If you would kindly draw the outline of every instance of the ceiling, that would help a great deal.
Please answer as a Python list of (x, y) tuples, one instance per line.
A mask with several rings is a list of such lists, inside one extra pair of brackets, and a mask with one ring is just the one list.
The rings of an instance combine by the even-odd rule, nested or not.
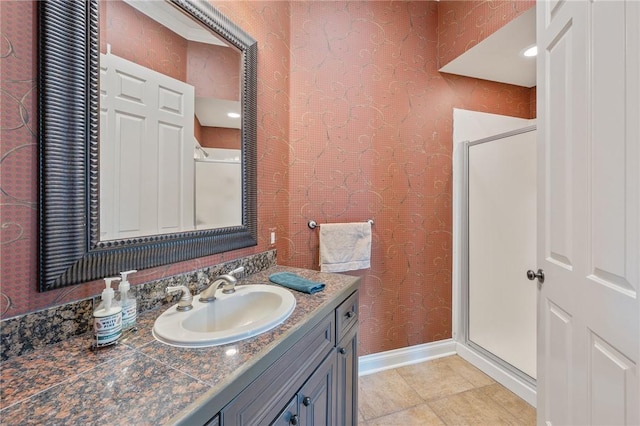
[(151, 1), (123, 0), (129, 5), (187, 40), (203, 43), (224, 46), (229, 46), (211, 31), (198, 23), (192, 18), (184, 13), (175, 13), (179, 10), (169, 2), (161, 1)]
[(536, 86), (536, 62), (535, 57), (531, 58), (524, 57), (521, 53), (536, 43), (535, 6), (508, 23), (500, 29), (440, 69), (443, 72), (528, 87)]
[[(195, 114), (202, 126), (215, 127), (235, 128), (240, 129), (242, 123), (240, 118), (241, 114), (241, 102), (214, 98), (195, 97)], [(238, 114), (238, 118), (232, 118), (227, 115), (231, 112)]]

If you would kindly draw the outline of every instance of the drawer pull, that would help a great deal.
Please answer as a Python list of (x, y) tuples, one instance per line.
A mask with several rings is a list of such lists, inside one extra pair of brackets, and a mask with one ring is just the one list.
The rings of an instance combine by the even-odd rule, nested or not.
[(352, 318), (356, 315), (354, 311), (348, 311), (346, 314), (347, 318)]
[(348, 353), (347, 352), (346, 348), (340, 348), (339, 351), (339, 353), (344, 355), (344, 354)]
[(303, 402), (304, 407), (305, 406), (309, 406), (311, 403), (311, 398), (307, 396), (308, 397), (304, 397), (302, 402)]
[(290, 424), (295, 426), (299, 424), (299, 419), (298, 415), (293, 415), (290, 419)]

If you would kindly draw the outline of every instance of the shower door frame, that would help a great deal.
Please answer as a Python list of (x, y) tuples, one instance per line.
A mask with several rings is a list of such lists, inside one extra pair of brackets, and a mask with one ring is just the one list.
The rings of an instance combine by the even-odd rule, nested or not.
[(469, 148), (478, 145), (538, 130), (536, 124), (472, 141), (463, 141), (463, 168), (461, 202), (461, 245), (460, 298), (460, 312), (462, 339), (464, 345), (508, 372), (535, 389), (536, 385), (536, 380), (516, 367), (469, 339), (469, 279), (469, 260), (470, 256), (469, 249)]

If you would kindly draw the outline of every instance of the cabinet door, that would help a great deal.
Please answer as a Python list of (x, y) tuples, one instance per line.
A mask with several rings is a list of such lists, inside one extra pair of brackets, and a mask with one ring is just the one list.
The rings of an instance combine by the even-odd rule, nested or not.
[(357, 424), (358, 376), (357, 335), (357, 325), (348, 334), (338, 345), (337, 356), (337, 405), (336, 412), (338, 425), (348, 426)]
[(298, 409), (298, 397), (296, 394), (283, 411), (271, 424), (271, 426), (295, 426), (299, 424)]
[(213, 419), (209, 420), (205, 425), (206, 426), (219, 426), (220, 424), (219, 417), (217, 414)]
[(331, 313), (302, 338), (297, 344), (275, 362), (249, 386), (221, 411), (221, 425), (226, 426), (262, 426), (267, 424), (279, 414), (299, 388), (303, 385), (322, 362), (325, 357), (330, 354), (335, 357), (335, 337), (334, 314)]
[(337, 358), (334, 350), (328, 356), (299, 391), (298, 395), (300, 419), (300, 424), (305, 425), (327, 426), (336, 424), (335, 410), (336, 406), (336, 390)]

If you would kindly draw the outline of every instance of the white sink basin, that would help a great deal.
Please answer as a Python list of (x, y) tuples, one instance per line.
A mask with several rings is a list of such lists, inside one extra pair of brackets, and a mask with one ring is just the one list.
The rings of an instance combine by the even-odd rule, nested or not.
[(217, 292), (215, 302), (201, 303), (198, 296), (193, 297), (193, 309), (185, 312), (176, 311), (177, 304), (168, 309), (156, 319), (153, 329), (153, 335), (157, 340), (170, 345), (182, 347), (203, 347), (223, 345), (258, 335), (275, 327), (285, 321), (294, 310), (296, 302), (291, 292), (281, 287), (269, 285), (238, 285), (234, 294), (223, 294), (221, 290)]

